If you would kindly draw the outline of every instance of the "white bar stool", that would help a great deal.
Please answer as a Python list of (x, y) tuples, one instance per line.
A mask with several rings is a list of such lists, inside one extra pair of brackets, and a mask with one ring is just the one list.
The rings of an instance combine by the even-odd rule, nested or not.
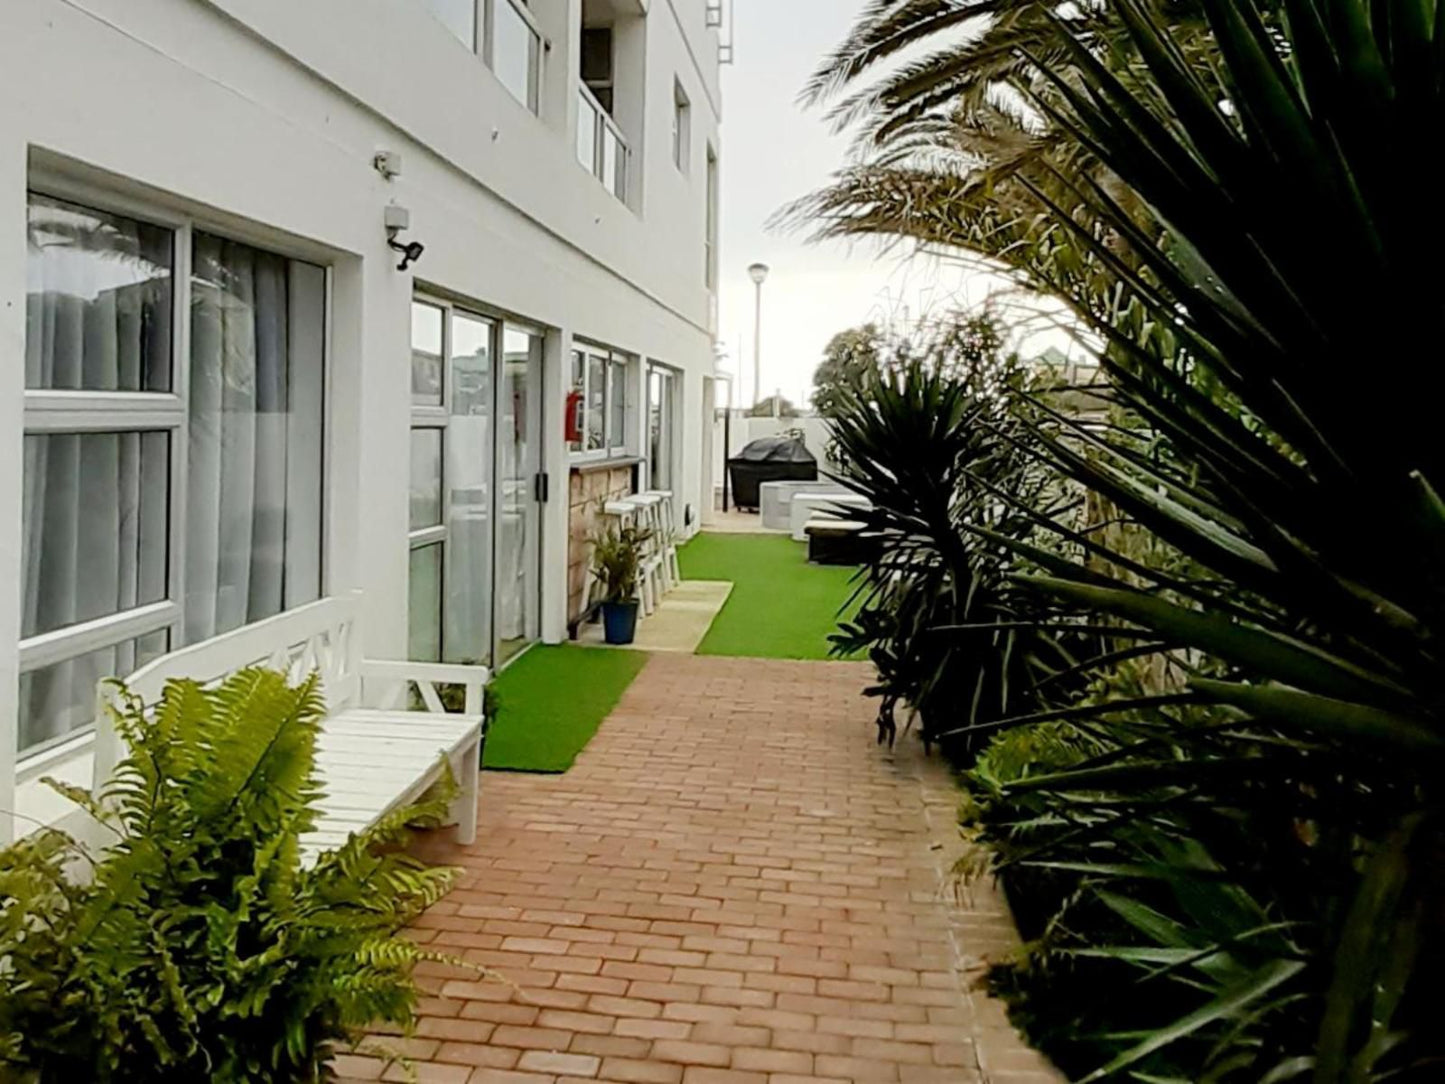
[(662, 514), (663, 498), (650, 493), (642, 493), (627, 499), (639, 509), (639, 525), (649, 532), (643, 570), (645, 578), (650, 584), (658, 600), (671, 589), (663, 556), (665, 537)]
[(677, 549), (677, 534), (672, 490), (648, 490), (647, 495), (660, 498), (659, 510), (661, 519), (663, 572), (672, 587), (682, 582)]

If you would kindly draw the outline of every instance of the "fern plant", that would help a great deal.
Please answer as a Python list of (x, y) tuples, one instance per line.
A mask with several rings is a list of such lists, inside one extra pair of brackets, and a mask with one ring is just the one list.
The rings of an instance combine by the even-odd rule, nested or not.
[(410, 969), (421, 959), (440, 959), (400, 935), (401, 927), (448, 891), (456, 871), (426, 867), (401, 850), (410, 824), (439, 822), (450, 796), (441, 793), (389, 815), (308, 866), (302, 861), (301, 840), (317, 821), (316, 739), (324, 708), (315, 677), (294, 688), (275, 672), (249, 668), (211, 690), (189, 681), (172, 681), (152, 710), (121, 686), (111, 716), (130, 753), (98, 802), (85, 792), (51, 782), (114, 831), (116, 839), (96, 855), (60, 832), (42, 831), (0, 852), (0, 1081), (54, 1082), (311, 1082), (329, 1079), (328, 1061), (370, 1024), (411, 1025), (417, 1000)]

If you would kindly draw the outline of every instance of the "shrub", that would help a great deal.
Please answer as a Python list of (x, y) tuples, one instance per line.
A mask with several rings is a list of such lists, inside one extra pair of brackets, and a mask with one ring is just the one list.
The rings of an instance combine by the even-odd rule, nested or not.
[(1085, 630), (1025, 626), (1043, 608), (1034, 594), (1017, 590), (1007, 576), (1019, 563), (998, 541), (1033, 538), (1039, 521), (1070, 516), (1079, 502), (1025, 449), (1026, 430), (1006, 411), (1005, 389), (1023, 380), (1015, 359), (999, 356), (1002, 337), (990, 312), (959, 321), (920, 347), (905, 342), (889, 348), (872, 370), (835, 393), (834, 434), (847, 465), (836, 480), (869, 500), (869, 507), (849, 510), (878, 540), (876, 555), (860, 574), (860, 611), (831, 638), (838, 653), (867, 652), (879, 670), (880, 741), (895, 733), (895, 706), (903, 701), (916, 711), (925, 742), (941, 741), (955, 758), (966, 761), (997, 720), (1038, 709), (1038, 686), (1049, 681), (1057, 697), (1075, 687), (1069, 676), (1079, 658), (1095, 653), (1098, 641)]
[(52, 783), (108, 826), (116, 838), (96, 855), (55, 830), (38, 832), (0, 853), (0, 1079), (18, 1081), (155, 1082), (311, 1082), (326, 1079), (329, 1058), (369, 1024), (411, 1025), (417, 996), (409, 974), (416, 960), (437, 959), (400, 935), (401, 927), (449, 890), (455, 871), (426, 867), (400, 850), (410, 823), (438, 823), (449, 796), (442, 794), (391, 814), (310, 865), (302, 863), (302, 838), (315, 826), (320, 789), (315, 770), (316, 737), (324, 712), (315, 677), (296, 688), (272, 671), (250, 668), (211, 690), (189, 681), (171, 682), (152, 712), (121, 687), (113, 721), (129, 752), (99, 803), (82, 791)]

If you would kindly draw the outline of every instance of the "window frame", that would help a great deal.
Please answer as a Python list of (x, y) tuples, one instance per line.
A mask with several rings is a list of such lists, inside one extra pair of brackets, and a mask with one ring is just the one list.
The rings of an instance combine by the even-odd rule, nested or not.
[[(452, 519), (452, 488), (448, 483), (448, 451), (455, 383), (452, 363), (453, 319), (456, 314), (488, 325), (489, 373), (489, 459), (495, 482), (499, 434), (498, 377), (502, 357), (503, 337), (507, 327), (519, 328), (535, 335), (545, 335), (545, 329), (525, 321), (514, 320), (488, 307), (459, 300), (418, 285), (412, 292), (411, 305), (424, 304), (442, 311), (442, 402), (438, 404), (411, 404), (409, 434), (421, 430), (440, 432), (439, 480), (441, 485), (440, 523), (412, 530), (408, 517), (408, 562), (417, 550), (440, 545), (438, 640), (443, 661), (446, 655), (447, 575)], [(488, 560), (489, 660), (497, 647), (495, 627), (497, 546), (494, 532), (489, 543)], [(496, 485), (490, 487), (489, 522), (495, 527), (499, 513)]]
[(657, 489), (651, 443), (652, 412), (654, 405), (652, 394), (654, 376), (658, 377), (662, 398), (658, 401), (662, 442), (665, 448), (669, 490), (676, 496), (678, 488), (676, 482), (680, 470), (679, 455), (681, 447), (678, 437), (678, 425), (682, 409), (682, 394), (684, 371), (650, 358), (646, 366), (644, 391), (646, 400), (644, 458), (647, 463), (647, 483), (649, 489)]
[[(581, 450), (575, 451), (568, 447), (569, 463), (600, 462), (636, 458), (634, 446), (638, 407), (630, 390), (639, 367), (639, 359), (634, 355), (578, 337), (573, 339), (568, 361), (573, 364), (580, 353), (582, 360), (582, 401)], [(603, 360), (603, 400), (600, 408), (603, 419), (603, 447), (587, 450), (588, 419), (591, 412), (588, 404), (591, 393), (591, 368), (588, 357), (597, 357)], [(621, 384), (624, 401), (623, 431), (620, 435), (613, 432), (612, 372), (621, 369)]]
[(692, 113), (691, 101), (680, 79), (675, 77), (674, 84), (672, 123), (672, 154), (673, 162), (678, 171), (686, 176), (690, 174)]
[[(198, 213), (42, 168), (29, 170), (25, 188), (27, 209), (31, 195), (74, 204), (84, 209), (121, 216), (172, 231), (170, 392), (23, 388), (22, 435), (166, 432), (169, 441), (168, 458), (166, 598), (18, 640), (16, 677), (164, 630), (168, 636), (168, 653), (186, 646), (184, 639), (190, 383), (192, 271), (194, 236), (198, 231), (262, 249), (274, 255), (320, 267), (325, 275), (322, 316), (321, 488), (318, 562), (321, 599), (331, 590), (330, 532), (333, 486), (329, 438), (332, 431), (334, 257), (258, 224)], [(89, 749), (95, 742), (93, 725), (28, 749), (14, 749), (16, 783), (25, 783)]]
[(720, 209), (720, 163), (716, 148), (709, 140), (706, 151), (704, 266), (704, 280), (706, 288), (711, 291), (716, 291), (718, 284), (718, 244)]
[[(541, 117), (541, 89), (544, 77), (545, 57), (550, 48), (550, 43), (526, 0), (477, 0), (480, 9), (477, 23), (478, 43), (475, 51), (510, 96), (535, 116)], [(531, 32), (536, 50), (535, 64), (529, 59), (529, 77), (528, 100), (523, 103), (501, 79), (495, 60), (496, 38), (496, 20), (495, 7), (499, 4), (508, 4)]]
[[(541, 117), (541, 95), (546, 57), (551, 48), (551, 41), (543, 31), (527, 0), (472, 0), (472, 30), (470, 42), (458, 35), (448, 23), (426, 3), (417, 4), (423, 14), (443, 28), (452, 39), (476, 56), (501, 83), (495, 62), (495, 4), (509, 3), (533, 35), (536, 48), (535, 64), (529, 59), (529, 76), (528, 101), (518, 103), (535, 115)], [(509, 87), (502, 83), (512, 100), (518, 100)]]

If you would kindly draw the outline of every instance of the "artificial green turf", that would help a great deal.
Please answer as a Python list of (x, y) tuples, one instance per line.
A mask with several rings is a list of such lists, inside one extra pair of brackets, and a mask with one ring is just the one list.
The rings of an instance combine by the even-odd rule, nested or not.
[(649, 658), (641, 651), (542, 645), (534, 647), (498, 675), (491, 684), (498, 698), (498, 713), (487, 736), (484, 761), (488, 769), (550, 773), (566, 772)]
[(822, 659), (830, 657), (827, 637), (836, 630), (840, 616), (851, 616), (852, 568), (808, 564), (805, 545), (785, 535), (702, 533), (678, 550), (683, 579), (731, 581), (735, 587), (699, 648), (698, 654), (795, 659)]

